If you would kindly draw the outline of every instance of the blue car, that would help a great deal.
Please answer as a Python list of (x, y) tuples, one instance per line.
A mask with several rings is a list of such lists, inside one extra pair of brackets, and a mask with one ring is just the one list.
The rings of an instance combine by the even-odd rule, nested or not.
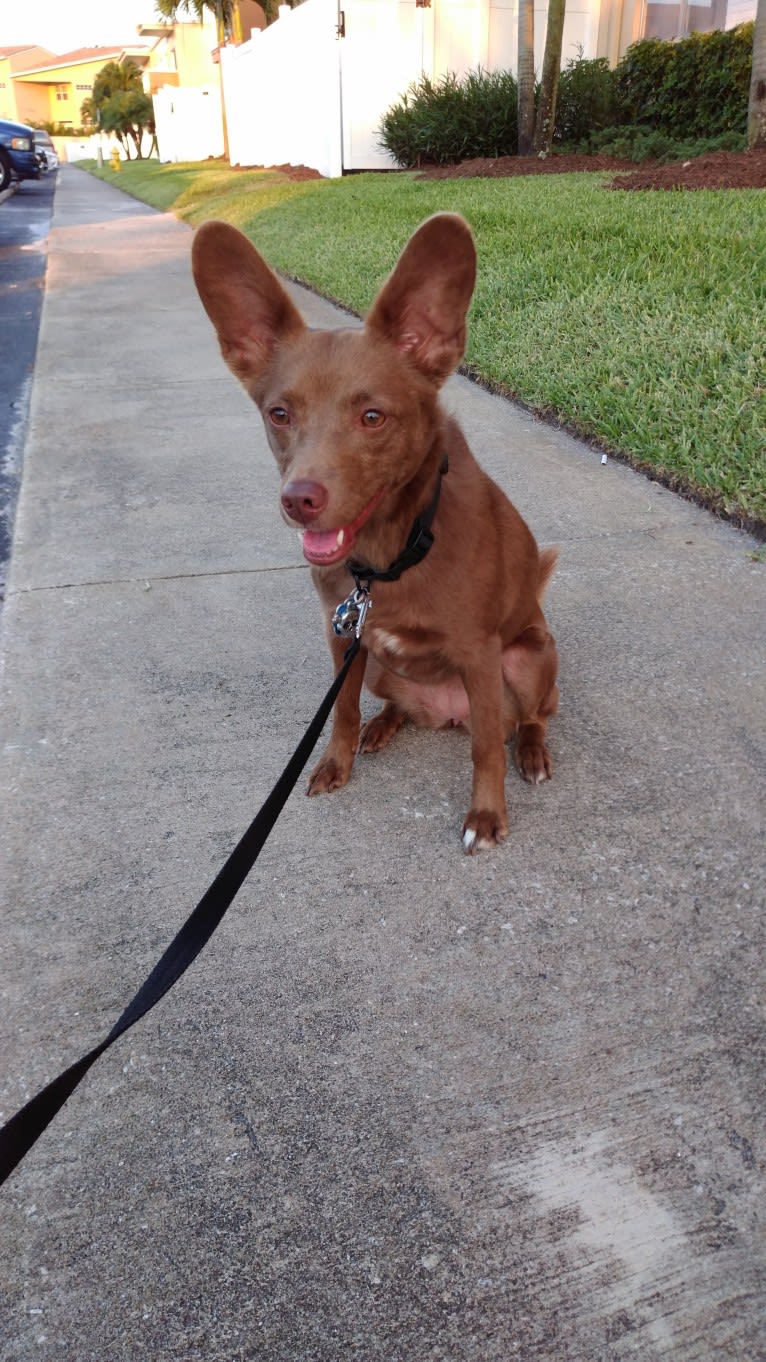
[(41, 174), (40, 163), (35, 150), (33, 130), (29, 127), (13, 122), (0, 120), (0, 192), (6, 189), (14, 176), (17, 180), (32, 179), (39, 179)]

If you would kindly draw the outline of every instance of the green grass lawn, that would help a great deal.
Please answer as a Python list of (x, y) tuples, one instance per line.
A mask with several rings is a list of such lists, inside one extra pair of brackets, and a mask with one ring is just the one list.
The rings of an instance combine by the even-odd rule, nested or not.
[(610, 449), (740, 521), (766, 528), (766, 191), (623, 193), (603, 188), (605, 180), (594, 174), (476, 180), (420, 181), (408, 173), (352, 175), (341, 180), (292, 182), (276, 171), (233, 171), (221, 164), (166, 166), (144, 161), (97, 173), (126, 191), (195, 224), (212, 217), (224, 218), (245, 230), (272, 265), (362, 313), (412, 230), (426, 215), (444, 208), (464, 214), (475, 232), (479, 256), (479, 277), (471, 315), (466, 367), (479, 378)]

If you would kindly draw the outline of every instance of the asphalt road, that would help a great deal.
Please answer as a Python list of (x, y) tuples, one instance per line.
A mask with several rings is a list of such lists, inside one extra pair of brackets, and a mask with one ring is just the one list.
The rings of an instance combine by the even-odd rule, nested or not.
[(4, 598), (6, 573), (12, 539), (14, 518), (38, 337), (46, 270), (48, 237), (56, 179), (55, 174), (38, 181), (23, 182), (0, 205), (0, 600)]

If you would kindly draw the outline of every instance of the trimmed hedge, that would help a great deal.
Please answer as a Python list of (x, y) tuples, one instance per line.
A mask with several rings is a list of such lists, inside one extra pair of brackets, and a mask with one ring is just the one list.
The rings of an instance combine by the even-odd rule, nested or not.
[(655, 130), (680, 138), (713, 137), (730, 131), (745, 132), (752, 58), (754, 24), (750, 22), (727, 31), (695, 33), (680, 41), (645, 40), (631, 45), (615, 71), (615, 94), (620, 124), (650, 124)]

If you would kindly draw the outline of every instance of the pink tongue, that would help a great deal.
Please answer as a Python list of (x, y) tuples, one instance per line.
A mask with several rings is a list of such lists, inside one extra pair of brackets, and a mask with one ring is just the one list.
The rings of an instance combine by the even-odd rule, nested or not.
[(326, 531), (305, 530), (303, 537), (303, 548), (304, 554), (310, 561), (315, 559), (330, 558), (350, 546), (351, 538), (347, 531), (344, 546), (338, 544), (339, 529)]
[(359, 514), (349, 525), (326, 531), (306, 529), (303, 533), (303, 553), (308, 561), (318, 565), (337, 563), (347, 556), (354, 544), (359, 531), (366, 522), (382, 498), (385, 488), (381, 487)]
[(322, 531), (317, 531), (305, 530), (303, 538), (304, 545), (313, 552), (320, 553), (333, 551), (337, 546), (338, 530)]

